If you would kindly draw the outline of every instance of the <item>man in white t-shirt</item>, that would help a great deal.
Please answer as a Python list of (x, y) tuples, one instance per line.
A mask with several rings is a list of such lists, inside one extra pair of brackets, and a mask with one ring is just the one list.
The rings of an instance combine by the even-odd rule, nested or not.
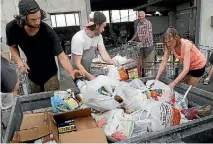
[(89, 24), (85, 25), (85, 29), (81, 30), (74, 35), (72, 39), (71, 45), (72, 57), (72, 66), (78, 69), (90, 80), (94, 79), (95, 78), (90, 72), (91, 63), (95, 56), (95, 52), (98, 48), (98, 50), (104, 61), (105, 61), (109, 64), (114, 64), (114, 63), (109, 55), (106, 50), (103, 42), (103, 38), (101, 34), (106, 26), (106, 18), (104, 14), (100, 12), (95, 12), (93, 18), (91, 18)]

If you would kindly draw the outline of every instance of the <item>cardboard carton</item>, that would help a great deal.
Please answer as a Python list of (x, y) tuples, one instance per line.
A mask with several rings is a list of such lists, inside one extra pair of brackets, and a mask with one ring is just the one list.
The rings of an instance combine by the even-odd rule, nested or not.
[(11, 142), (15, 143), (20, 142), (26, 142), (38, 139), (45, 137), (49, 137), (50, 138), (45, 140), (49, 141), (51, 140), (51, 136), (49, 135), (53, 134), (53, 132), (57, 131), (57, 128), (50, 113), (38, 113), (36, 114), (27, 114), (23, 115), (22, 124), (21, 122), (20, 130), (15, 132), (14, 136)]
[[(23, 116), (23, 119), (19, 131), (15, 132), (12, 142), (26, 142), (38, 139), (43, 138), (45, 137), (45, 141), (55, 140), (56, 142), (65, 143), (107, 143), (106, 137), (105, 137), (103, 129), (98, 127), (95, 121), (91, 115), (91, 109), (88, 108), (70, 112), (66, 112), (58, 115), (53, 115), (49, 113), (27, 114)], [(57, 124), (63, 123), (64, 122), (69, 120), (74, 120), (76, 127), (77, 131), (76, 132), (72, 132), (60, 134), (58, 133)]]

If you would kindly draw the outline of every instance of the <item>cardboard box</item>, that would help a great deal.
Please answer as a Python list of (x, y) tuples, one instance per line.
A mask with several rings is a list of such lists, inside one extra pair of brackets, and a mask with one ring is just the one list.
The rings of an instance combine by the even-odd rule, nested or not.
[(45, 137), (45, 139), (46, 141), (43, 142), (51, 141), (49, 140), (54, 139), (56, 138), (50, 135), (53, 135), (53, 132), (57, 131), (57, 128), (55, 124), (51, 113), (39, 113), (35, 114), (27, 114), (23, 115), (22, 124), (21, 122), (20, 130), (15, 132), (15, 133), (11, 142), (14, 143), (22, 142), (26, 142), (38, 139)]
[(1, 52), (0, 55), (1, 53), (2, 57), (6, 58), (10, 63), (11, 59), (11, 52)]
[[(83, 109), (79, 110), (70, 112), (66, 112), (58, 115), (53, 115), (49, 113), (27, 114), (23, 116), (23, 118), (20, 129), (19, 131), (15, 132), (12, 142), (27, 142), (33, 140), (39, 139), (45, 137), (45, 141), (49, 141), (54, 139), (56, 142), (65, 143), (107, 143), (107, 141), (103, 129), (98, 127), (95, 121), (91, 115), (91, 109)], [(74, 120), (77, 130), (76, 132), (72, 132), (60, 134), (58, 133), (57, 124), (59, 124), (72, 119)]]

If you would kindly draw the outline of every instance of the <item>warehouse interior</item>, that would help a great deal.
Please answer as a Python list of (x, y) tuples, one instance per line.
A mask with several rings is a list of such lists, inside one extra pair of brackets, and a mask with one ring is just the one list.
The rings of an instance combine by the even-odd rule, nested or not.
[[(151, 21), (152, 25), (154, 42), (157, 43), (161, 42), (161, 38), (164, 31), (170, 26), (172, 26), (176, 28), (181, 36), (190, 39), (197, 45), (212, 47), (213, 43), (212, 39), (213, 35), (212, 18), (212, 0), (172, 0), (174, 1), (166, 0), (143, 0), (141, 1), (135, 0), (130, 1), (126, 0), (113, 2), (112, 0), (65, 0), (61, 1), (55, 0), (37, 0), (41, 8), (45, 10), (47, 17), (44, 21), (54, 29), (58, 36), (64, 51), (68, 54), (70, 54), (71, 49), (70, 45), (72, 37), (76, 32), (83, 28), (85, 24), (89, 21), (89, 15), (97, 11), (103, 12), (107, 18), (107, 26), (103, 34), (104, 43), (107, 49), (111, 49), (122, 44), (127, 42), (134, 34), (134, 23), (137, 19), (137, 15), (138, 11), (142, 10), (146, 12), (146, 18)], [(14, 18), (14, 16), (18, 14), (18, 2), (21, 0), (1, 0), (1, 7), (2, 11), (1, 16), (1, 51), (9, 51), (8, 47), (6, 44), (6, 35), (5, 30), (6, 24)], [(127, 32), (125, 40), (119, 40), (121, 28)], [(21, 52), (22, 57), (25, 58), (25, 55)]]
[[(129, 1), (127, 0), (114, 2), (111, 0), (78, 0), (62, 0), (64, 1), (48, 0), (44, 1), (42, 0), (38, 0), (38, 2), (48, 15), (46, 21), (50, 25), (51, 25), (58, 35), (63, 45), (72, 38), (72, 37), (79, 29), (83, 28), (83, 26), (89, 19), (89, 14), (95, 11), (101, 11), (105, 13), (108, 20), (108, 24), (106, 29), (103, 35), (106, 39), (112, 37), (114, 32), (115, 37), (119, 37), (119, 29), (123, 26), (125, 27), (128, 33), (128, 39), (134, 34), (134, 28), (133, 24), (137, 17), (137, 12), (135, 11), (141, 10), (145, 11), (147, 15), (147, 19), (151, 20), (153, 27), (153, 34), (157, 37), (165, 31), (168, 26), (172, 26), (176, 27), (179, 32), (182, 36), (186, 35), (190, 35), (192, 39), (196, 44), (205, 45), (211, 45), (212, 43), (210, 39), (212, 28), (210, 23), (211, 19), (211, 7), (212, 1), (188, 0), (176, 0), (172, 1), (166, 0), (145, 0), (139, 1), (135, 0)], [(1, 25), (2, 29), (5, 29), (6, 23), (11, 20), (18, 11), (17, 8), (17, 4), (19, 0), (8, 0), (6, 1), (2, 0), (1, 3), (2, 4)], [(7, 52), (7, 47), (5, 43), (5, 31), (1, 31), (2, 39), (2, 50)], [(210, 36), (206, 38), (202, 35), (207, 31), (210, 35)], [(202, 5), (198, 4), (196, 3), (202, 3)]]
[[(126, 0), (122, 1), (116, 1), (116, 3), (111, 0), (78, 0), (62, 0), (64, 1), (48, 0), (46, 1), (38, 0), (38, 2), (48, 15), (46, 22), (51, 25), (58, 35), (64, 48), (65, 43), (70, 40), (75, 33), (82, 28), (89, 18), (89, 14), (95, 11), (101, 11), (105, 13), (108, 20), (108, 24), (106, 29), (103, 35), (106, 41), (114, 36), (114, 37), (119, 38), (119, 31), (122, 26), (124, 26), (128, 33), (128, 40), (134, 33), (134, 28), (133, 24), (137, 17), (137, 12), (135, 11), (141, 10), (145, 11), (147, 15), (147, 19), (151, 20), (153, 27), (153, 34), (157, 41), (157, 37), (165, 31), (168, 26), (172, 26), (176, 27), (179, 32), (182, 36), (186, 35), (190, 35), (192, 39), (196, 44), (205, 45), (211, 45), (211, 41), (209, 37), (205, 38), (199, 35), (203, 35), (203, 31), (207, 32), (211, 32), (212, 28), (210, 25), (210, 11), (212, 10), (210, 7), (212, 1), (188, 0), (176, 0), (172, 1), (166, 0), (144, 0), (140, 1), (134, 0), (130, 1)], [(1, 25), (2, 29), (5, 29), (6, 23), (13, 18), (14, 15), (17, 14), (17, 4), (19, 0), (8, 0), (6, 1), (2, 0), (2, 16)], [(2, 50), (7, 50), (5, 42), (5, 33), (6, 32), (2, 31)], [(196, 3), (202, 3), (201, 7)], [(206, 25), (205, 28), (200, 25)], [(205, 5), (205, 9), (201, 8)], [(202, 21), (199, 19), (207, 19)], [(69, 20), (65, 22), (66, 18)], [(205, 43), (208, 41), (210, 44)], [(112, 41), (107, 43), (113, 43)]]
[[(146, 18), (151, 22), (155, 49), (159, 44), (163, 48), (162, 37), (166, 29), (171, 26), (176, 28), (181, 37), (191, 40), (205, 55), (206, 57), (210, 57), (211, 53), (209, 52), (213, 52), (213, 0), (36, 0), (39, 5), (46, 13), (47, 18), (43, 21), (53, 28), (59, 39), (61, 46), (66, 54), (70, 59), (71, 53), (71, 41), (73, 36), (80, 30), (84, 29), (84, 25), (88, 23), (90, 19), (90, 15), (97, 11), (103, 12), (107, 19), (107, 24), (103, 33), (102, 34), (105, 47), (107, 51), (109, 51), (128, 43), (135, 33), (135, 24), (137, 24), (138, 16), (138, 11), (144, 11), (146, 14)], [(1, 52), (6, 54), (10, 52), (6, 39), (6, 24), (15, 18), (13, 17), (19, 14), (18, 4), (21, 0), (1, 0)], [(208, 140), (208, 141), (198, 135), (204, 130), (200, 130), (198, 126), (192, 122), (191, 127), (186, 128), (191, 132), (188, 136), (188, 133), (180, 136), (175, 134), (171, 139), (169, 134), (165, 134), (161, 139), (164, 143), (167, 139), (172, 141), (181, 143), (184, 141), (191, 142), (197, 142), (200, 140), (199, 142), (212, 142), (212, 130), (213, 129), (212, 125), (208, 125), (210, 121), (207, 118), (205, 126), (211, 129), (204, 134)], [(192, 95), (196, 95), (196, 101), (202, 102), (203, 106), (207, 102), (211, 103), (213, 90), (213, 76), (209, 85), (204, 85), (201, 81), (194, 90)], [(58, 77), (60, 85), (64, 89), (68, 89), (75, 84), (69, 74), (62, 67), (56, 57), (56, 61), (58, 68)], [(23, 103), (26, 109), (32, 102), (34, 107), (40, 107), (40, 104), (39, 100), (32, 98), (29, 102), (23, 98), (20, 102), (18, 101), (15, 108), (12, 109), (14, 112), (18, 111), (15, 115), (16, 116), (21, 108), (17, 105)], [(11, 114), (11, 109), (9, 111), (5, 111), (3, 120), (6, 125), (12, 121), (12, 120), (7, 121)], [(46, 103), (50, 98), (52, 93), (48, 93), (47, 97), (41, 93), (42, 100), (44, 100), (41, 105), (46, 105)], [(210, 68), (210, 63), (207, 62), (205, 74), (206, 75)], [(177, 90), (186, 91), (186, 86), (185, 84)], [(202, 93), (206, 94), (208, 98), (198, 98)], [(21, 58), (26, 59), (26, 57), (21, 50)], [(180, 137), (184, 137), (183, 141), (178, 141)], [(13, 130), (16, 129), (16, 124), (12, 123), (14, 127)], [(121, 36), (123, 31), (125, 31), (125, 36)], [(195, 133), (193, 137), (191, 135), (191, 133)], [(200, 132), (197, 135), (196, 130)], [(161, 142), (155, 140), (152, 142)], [(203, 81), (204, 77), (200, 80)], [(193, 130), (189, 130), (192, 127)]]
[[(166, 0), (140, 0), (142, 1), (134, 0), (130, 1), (126, 0), (120, 0), (115, 2), (111, 0), (65, 0), (61, 1), (55, 0), (36, 0), (42, 8), (46, 11), (47, 17), (44, 21), (53, 28), (58, 36), (65, 53), (70, 54), (71, 50), (71, 40), (73, 35), (78, 31), (83, 28), (85, 24), (89, 21), (89, 15), (97, 11), (103, 12), (107, 18), (107, 25), (102, 35), (103, 35), (104, 42), (106, 49), (111, 49), (122, 44), (127, 42), (134, 34), (134, 23), (137, 19), (138, 15), (137, 15), (140, 10), (146, 12), (146, 18), (151, 21), (153, 30), (153, 38), (155, 43), (160, 43), (162, 40), (162, 34), (170, 25), (176, 28), (181, 36), (190, 39), (197, 45), (203, 47), (212, 47), (213, 45), (212, 36), (213, 38), (212, 15), (213, 11), (212, 6), (213, 0), (172, 0), (174, 1)], [(1, 0), (1, 7), (2, 11), (1, 16), (1, 51), (7, 52), (9, 50), (6, 44), (6, 35), (5, 30), (6, 24), (14, 18), (14, 16), (18, 14), (18, 2), (21, 0)], [(120, 32), (123, 28), (127, 33), (125, 40), (119, 40)], [(25, 55), (21, 51), (21, 55), (24, 59)]]

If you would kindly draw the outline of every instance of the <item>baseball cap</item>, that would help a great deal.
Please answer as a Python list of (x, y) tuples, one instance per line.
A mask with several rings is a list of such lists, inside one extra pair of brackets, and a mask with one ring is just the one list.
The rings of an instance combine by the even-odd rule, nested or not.
[(19, 9), (19, 14), (26, 16), (26, 15), (35, 13), (39, 11), (40, 9), (39, 5), (38, 4), (35, 0), (21, 0), (18, 5)]
[(92, 14), (89, 15), (90, 19), (89, 23), (84, 26), (87, 27), (88, 27), (98, 23), (101, 23), (106, 22), (106, 17), (103, 13), (99, 12), (94, 12), (96, 13)]

